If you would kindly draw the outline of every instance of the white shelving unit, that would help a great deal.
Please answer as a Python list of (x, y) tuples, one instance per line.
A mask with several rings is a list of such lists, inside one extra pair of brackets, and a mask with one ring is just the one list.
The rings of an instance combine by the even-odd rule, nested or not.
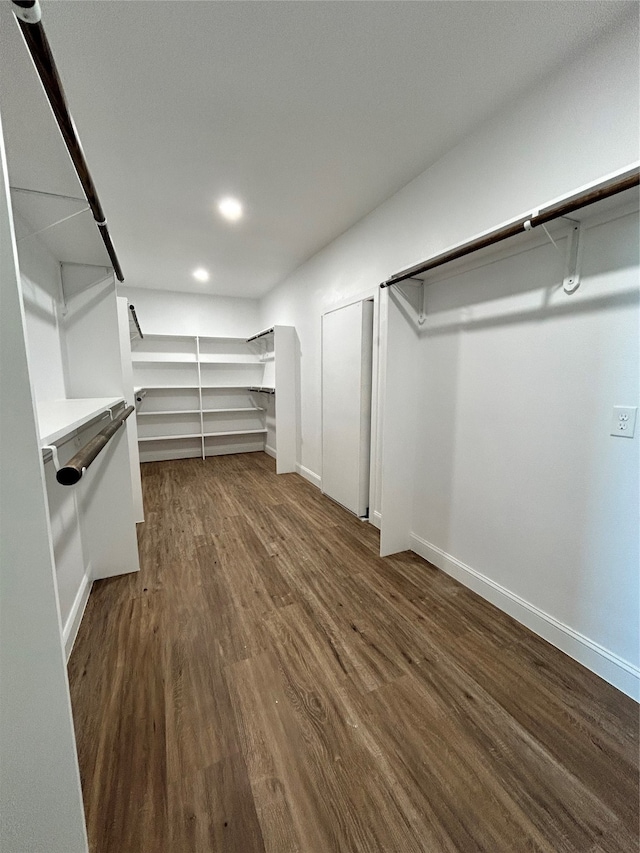
[[(295, 445), (294, 328), (281, 326), (271, 329), (252, 338), (144, 334), (144, 339), (134, 343), (132, 354), (135, 387), (139, 398), (137, 406), (139, 451), (141, 462), (247, 452), (266, 451), (276, 458), (278, 470), (295, 470)], [(284, 443), (279, 457), (276, 424), (278, 407)], [(294, 435), (292, 453), (284, 438)], [(283, 362), (276, 371), (276, 347)], [(282, 406), (277, 401), (280, 393), (283, 399)]]

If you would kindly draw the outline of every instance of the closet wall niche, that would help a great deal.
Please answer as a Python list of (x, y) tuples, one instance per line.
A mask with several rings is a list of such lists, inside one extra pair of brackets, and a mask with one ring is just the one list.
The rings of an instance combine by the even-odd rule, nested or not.
[(149, 334), (131, 344), (140, 454), (141, 462), (264, 451), (276, 459), (278, 473), (294, 471), (296, 446), (295, 329), (287, 326), (278, 326), (248, 337), (200, 336)]

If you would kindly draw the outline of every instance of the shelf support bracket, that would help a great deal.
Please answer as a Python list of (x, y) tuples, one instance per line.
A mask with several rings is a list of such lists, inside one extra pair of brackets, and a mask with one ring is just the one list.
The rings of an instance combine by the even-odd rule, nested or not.
[[(65, 308), (68, 303), (68, 299), (103, 282), (113, 274), (112, 268), (106, 265), (101, 265), (70, 262), (65, 262), (60, 263), (62, 295)], [(102, 270), (102, 273), (96, 277), (96, 270)]]
[(576, 291), (580, 284), (580, 280), (582, 249), (582, 224), (579, 222), (572, 221), (571, 228), (567, 240), (567, 246), (565, 264), (565, 270), (563, 282), (563, 288), (566, 294), (571, 295)]
[[(400, 294), (403, 300), (417, 315), (417, 322), (419, 326), (423, 325), (426, 319), (425, 304), (425, 281), (421, 279), (407, 279), (395, 284), (396, 291)], [(408, 292), (403, 289), (405, 285), (411, 286), (411, 290)]]

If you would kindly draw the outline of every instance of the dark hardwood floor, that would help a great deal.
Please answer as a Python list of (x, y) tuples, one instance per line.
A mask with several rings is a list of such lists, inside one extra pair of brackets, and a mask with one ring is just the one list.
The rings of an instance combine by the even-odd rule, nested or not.
[(414, 554), (379, 559), (377, 530), (347, 514), (296, 474), (275, 476), (273, 461), (262, 453), (142, 465), (146, 520), (139, 532), (142, 572), (95, 583), (69, 666), (73, 706), (91, 849), (96, 853), (375, 853), (450, 853), (459, 852), (629, 853), (638, 850), (638, 708), (635, 703)]

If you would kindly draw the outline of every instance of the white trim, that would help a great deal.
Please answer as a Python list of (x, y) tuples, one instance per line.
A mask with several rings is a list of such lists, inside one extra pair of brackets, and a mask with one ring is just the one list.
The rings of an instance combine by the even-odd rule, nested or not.
[(411, 532), (411, 549), (416, 553), (502, 610), (559, 649), (635, 700), (640, 702), (640, 669), (569, 626), (561, 622), (511, 591)]
[(275, 448), (265, 444), (264, 451), (265, 453), (275, 459), (277, 458), (276, 456), (276, 452)]
[(303, 466), (299, 463), (296, 463), (296, 471), (304, 478), (319, 489), (321, 489), (321, 477), (309, 469)]
[(379, 529), (381, 528), (382, 514), (378, 511), (374, 510), (371, 514), (369, 519), (370, 523)]
[(63, 631), (63, 639), (67, 662), (69, 660), (92, 588), (91, 569), (89, 565), (86, 570), (81, 582), (75, 599), (68, 615)]

